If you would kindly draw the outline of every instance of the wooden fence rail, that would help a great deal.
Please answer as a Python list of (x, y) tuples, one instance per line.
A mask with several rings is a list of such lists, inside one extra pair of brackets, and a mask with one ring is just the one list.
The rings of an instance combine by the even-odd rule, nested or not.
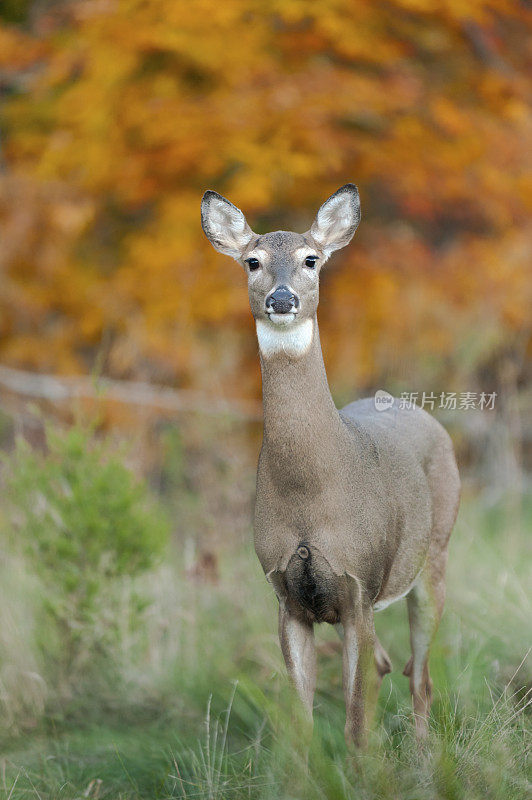
[(107, 401), (134, 405), (160, 411), (180, 413), (197, 413), (209, 415), (230, 416), (246, 421), (260, 421), (263, 417), (260, 403), (253, 401), (232, 400), (207, 395), (189, 390), (179, 390), (137, 381), (115, 380), (85, 376), (62, 377), (16, 369), (0, 365), (0, 395), (4, 393), (59, 404), (78, 399)]

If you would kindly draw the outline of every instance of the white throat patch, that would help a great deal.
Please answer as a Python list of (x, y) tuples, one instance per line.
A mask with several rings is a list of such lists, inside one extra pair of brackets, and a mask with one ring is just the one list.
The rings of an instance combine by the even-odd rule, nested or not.
[(278, 353), (284, 353), (288, 356), (301, 356), (309, 349), (313, 334), (313, 319), (307, 319), (301, 322), (295, 322), (285, 326), (280, 326), (265, 320), (256, 320), (256, 327), (259, 346), (262, 355), (267, 358)]

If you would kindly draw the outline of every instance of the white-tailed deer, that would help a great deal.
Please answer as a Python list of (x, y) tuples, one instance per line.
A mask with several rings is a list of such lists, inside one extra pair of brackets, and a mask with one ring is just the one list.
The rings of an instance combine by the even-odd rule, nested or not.
[(247, 272), (250, 303), (256, 325), (263, 382), (264, 436), (258, 467), (255, 519), (255, 550), (279, 600), (279, 635), (288, 673), (311, 718), (316, 676), (314, 623), (324, 621), (343, 626), (343, 682), (346, 706), (346, 741), (363, 742), (371, 705), (383, 676), (391, 670), (390, 660), (375, 634), (373, 613), (406, 596), (408, 608), (412, 655), (403, 672), (409, 676), (418, 737), (425, 737), (432, 693), (428, 667), (429, 650), (443, 610), (448, 542), (459, 505), (460, 482), (450, 437), (437, 421), (420, 408), (402, 409), (397, 400), (386, 410), (376, 410), (373, 399), (358, 400), (338, 411), (331, 396), (322, 357), (317, 320), (320, 270), (332, 252), (350, 243), (361, 217), (357, 186), (348, 183), (332, 195), (320, 208), (310, 230), (303, 234), (281, 231), (258, 235), (252, 231), (241, 211), (215, 191), (206, 191), (202, 201), (202, 228), (215, 249), (236, 259)]

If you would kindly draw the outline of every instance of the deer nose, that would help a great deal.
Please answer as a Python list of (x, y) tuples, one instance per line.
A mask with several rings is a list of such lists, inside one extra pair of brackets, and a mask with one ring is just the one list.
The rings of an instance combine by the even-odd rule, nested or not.
[(292, 313), (299, 307), (300, 303), (299, 299), (286, 285), (281, 285), (274, 290), (266, 299), (266, 310), (278, 314), (283, 314)]

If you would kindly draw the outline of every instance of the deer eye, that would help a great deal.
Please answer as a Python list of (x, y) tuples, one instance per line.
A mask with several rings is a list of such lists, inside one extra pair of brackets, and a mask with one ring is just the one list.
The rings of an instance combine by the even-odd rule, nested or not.
[(305, 260), (305, 266), (311, 269), (314, 269), (316, 265), (317, 260), (318, 260), (317, 256), (308, 256)]
[(254, 271), (258, 269), (260, 267), (260, 263), (258, 259), (254, 258), (247, 258), (246, 262), (250, 271)]

